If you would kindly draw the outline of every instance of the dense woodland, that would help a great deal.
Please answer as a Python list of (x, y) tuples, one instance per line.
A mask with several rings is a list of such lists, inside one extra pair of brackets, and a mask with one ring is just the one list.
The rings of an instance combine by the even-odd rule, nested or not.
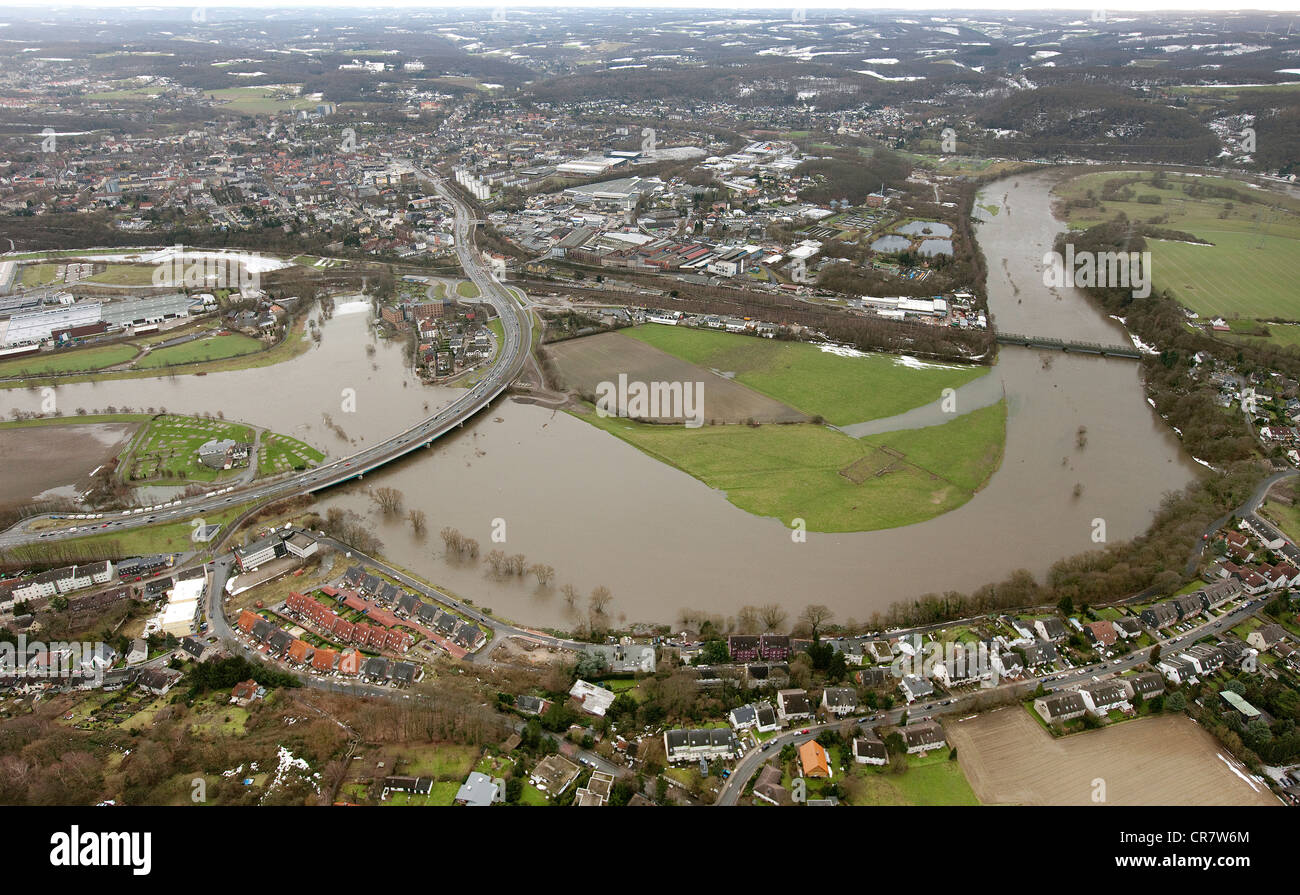
[(1212, 131), (1189, 112), (1144, 99), (1124, 91), (1095, 87), (1063, 86), (1016, 92), (978, 112), (975, 120), (985, 127), (1019, 131), (1015, 136), (988, 141), (987, 154), (998, 155), (997, 146), (1019, 157), (1064, 155), (1195, 164), (1209, 162), (1219, 151), (1219, 141)]

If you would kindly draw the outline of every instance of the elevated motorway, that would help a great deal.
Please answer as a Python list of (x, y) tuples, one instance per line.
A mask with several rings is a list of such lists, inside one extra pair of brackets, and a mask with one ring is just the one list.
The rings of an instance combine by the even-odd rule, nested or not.
[(0, 547), (64, 539), (95, 533), (107, 533), (158, 523), (176, 522), (252, 501), (262, 502), (318, 492), (360, 477), (426, 446), (461, 426), (505, 391), (527, 363), (532, 340), (532, 320), (507, 289), (487, 271), (473, 245), (474, 219), (468, 207), (437, 178), (430, 178), (438, 192), (455, 207), (456, 253), (467, 277), (479, 288), (481, 300), (491, 303), (502, 322), (503, 335), (497, 356), (485, 377), (464, 395), (425, 420), (361, 452), (276, 481), (225, 489), (143, 510), (101, 514), (91, 526), (59, 530), (31, 531), (30, 524), (49, 517), (31, 517), (0, 534)]

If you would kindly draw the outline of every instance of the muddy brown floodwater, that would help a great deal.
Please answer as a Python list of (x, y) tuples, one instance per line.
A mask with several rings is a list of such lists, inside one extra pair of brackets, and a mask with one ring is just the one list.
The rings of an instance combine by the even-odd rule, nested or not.
[[(110, 407), (140, 411), (152, 408), (177, 413), (213, 413), (302, 439), (335, 457), (344, 456), (400, 431), (423, 416), (426, 402), (431, 411), (453, 400), (460, 391), (423, 386), (405, 364), (401, 345), (374, 337), (366, 302), (339, 298), (333, 318), (323, 322), (322, 342), (294, 359), (272, 366), (216, 373), (84, 382), (58, 386), (55, 391), (56, 406), (67, 416), (81, 409), (92, 412)], [(38, 413), (44, 400), (40, 389), (0, 389), (0, 407), (6, 417), (15, 409)], [(346, 440), (324, 424), (326, 415), (346, 436)]]
[[(1009, 408), (1004, 462), (984, 490), (956, 511), (914, 526), (866, 533), (808, 535), (807, 543), (795, 543), (780, 521), (749, 515), (728, 503), (723, 494), (573, 417), (536, 407), (503, 402), (452, 441), (323, 500), (369, 515), (391, 558), (507, 617), (535, 624), (563, 626), (572, 621), (557, 591), (569, 581), (585, 594), (600, 584), (612, 589), (614, 618), (672, 623), (684, 606), (732, 616), (744, 604), (782, 603), (794, 614), (810, 601), (828, 604), (840, 620), (864, 620), (896, 600), (947, 589), (969, 590), (1023, 567), (1041, 575), (1060, 557), (1099, 547), (1091, 540), (1094, 519), (1104, 519), (1108, 540), (1126, 539), (1146, 529), (1163, 494), (1184, 487), (1199, 470), (1145, 401), (1136, 362), (1006, 348), (992, 374), (1005, 386)], [(1063, 226), (1052, 217), (1049, 176), (1011, 178), (988, 186), (978, 203), (1000, 205), (999, 215), (984, 214), (976, 234), (989, 262), (990, 307), (1006, 330), (1110, 343), (1127, 342), (1125, 333), (1074, 290), (1049, 291), (1042, 283), (1042, 258)], [(551, 589), (539, 592), (531, 579), (497, 580), (482, 563), (464, 564), (445, 560), (437, 530), (450, 525), (479, 540), (484, 552), (497, 547), (552, 565), (558, 574)], [(399, 521), (384, 521), (364, 492), (377, 483), (398, 488), (429, 517), (429, 534), (420, 541)], [(506, 544), (491, 544), (493, 519), (505, 520)], [(1075, 445), (1079, 426), (1087, 426), (1086, 448)]]
[[(809, 602), (828, 604), (840, 620), (863, 620), (896, 600), (949, 589), (968, 591), (1023, 567), (1040, 574), (1061, 557), (1093, 548), (1093, 519), (1104, 519), (1109, 541), (1126, 539), (1146, 529), (1163, 494), (1184, 487), (1199, 471), (1145, 401), (1136, 362), (1005, 348), (992, 374), (1005, 388), (1009, 407), (1003, 466), (970, 502), (950, 513), (910, 527), (862, 533), (811, 533), (798, 544), (778, 519), (755, 517), (729, 504), (724, 495), (578, 419), (534, 405), (501, 401), (452, 438), (352, 485), (321, 496), (322, 507), (341, 506), (368, 515), (389, 559), (508, 618), (536, 625), (565, 627), (572, 623), (558, 589), (571, 582), (585, 595), (600, 584), (612, 590), (614, 619), (673, 623), (683, 607), (731, 616), (745, 604), (781, 603), (794, 615)], [(381, 343), (372, 359), (363, 350), (372, 337), (363, 312), (329, 320), (321, 347), (280, 366), (212, 375), (70, 386), (59, 389), (60, 407), (165, 406), (172, 412), (217, 412), (300, 437), (339, 456), (405, 427), (454, 396), (453, 390), (422, 387), (404, 368), (399, 347)], [(1042, 285), (1042, 258), (1062, 225), (1051, 216), (1050, 175), (1010, 178), (987, 186), (977, 203), (1000, 206), (997, 216), (982, 212), (976, 235), (988, 260), (990, 309), (1005, 330), (1102, 342), (1127, 341), (1122, 329), (1073, 290), (1051, 291)], [(485, 564), (448, 561), (437, 532), (448, 525), (479, 541), (484, 553), (497, 547), (555, 567), (553, 587), (539, 592), (531, 579), (495, 580)], [(366, 492), (379, 484), (403, 491), (406, 507), (425, 510), (429, 531), (421, 540), (404, 522), (382, 520)], [(35, 410), (39, 393), (0, 392), (0, 403)], [(345, 443), (322, 425), (322, 413), (330, 413), (357, 445)], [(357, 388), (357, 412), (340, 414), (340, 390)], [(497, 519), (504, 521), (505, 544), (490, 540)], [(1086, 448), (1075, 445), (1079, 426), (1087, 426)]]

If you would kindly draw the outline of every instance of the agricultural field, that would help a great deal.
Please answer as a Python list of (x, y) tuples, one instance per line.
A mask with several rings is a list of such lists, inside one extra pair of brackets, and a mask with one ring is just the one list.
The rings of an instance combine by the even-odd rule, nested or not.
[(115, 285), (152, 285), (153, 277), (157, 269), (155, 265), (145, 264), (110, 263), (106, 266), (105, 270), (88, 278), (86, 282)]
[(33, 288), (48, 285), (54, 282), (57, 276), (59, 265), (52, 263), (29, 264), (21, 266), (21, 282), (24, 287)]
[(51, 432), (43, 425), (24, 425), (35, 421), (12, 422), (0, 427), (0, 448), (5, 456), (7, 473), (0, 481), (0, 504), (23, 504), (48, 491), (71, 488), (79, 493), (92, 486), (91, 473), (103, 464), (108, 463), (131, 441), (137, 427), (148, 418), (142, 416), (113, 421), (108, 417), (68, 419), (61, 418), (43, 421), (60, 426)]
[(1225, 320), (1230, 328), (1228, 332), (1219, 331), (1214, 334), (1216, 338), (1251, 344), (1281, 348), (1300, 347), (1300, 324), (1270, 322), (1253, 318), (1238, 317)]
[[(674, 356), (644, 341), (628, 338), (621, 333), (611, 332), (557, 343), (548, 348), (555, 360), (565, 386), (587, 396), (595, 395), (598, 383), (605, 381), (616, 382), (618, 373), (625, 373), (629, 381), (703, 382), (703, 394), (699, 406), (704, 419), (724, 423), (742, 423), (751, 420), (762, 423), (800, 422), (810, 419), (806, 415), (770, 397), (686, 360)], [(659, 415), (654, 419), (684, 421), (681, 412), (670, 415)]]
[[(1126, 179), (1133, 194), (1131, 200), (1104, 200), (1100, 206), (1065, 209), (1065, 218), (1072, 228), (1086, 228), (1123, 214), (1133, 221), (1152, 222), (1155, 227), (1188, 233), (1210, 245), (1148, 238), (1155, 288), (1169, 291), (1179, 302), (1203, 316), (1215, 316), (1300, 320), (1300, 294), (1294, 288), (1294, 270), (1300, 254), (1300, 201), (1228, 178), (1167, 175), (1164, 181), (1168, 188), (1157, 188), (1153, 172), (1104, 172), (1077, 177), (1058, 186), (1054, 193), (1064, 200), (1100, 196), (1107, 180)], [(1191, 195), (1190, 189), (1231, 190), (1231, 196)]]
[(132, 344), (115, 344), (79, 349), (63, 349), (15, 358), (0, 362), (0, 378), (15, 378), (84, 371), (94, 371), (128, 362), (140, 352)]
[(121, 474), (129, 482), (150, 482), (172, 480), (182, 480), (208, 482), (237, 475), (237, 471), (214, 470), (199, 462), (197, 451), (202, 444), (213, 439), (231, 439), (238, 442), (253, 443), (254, 433), (250, 427), (229, 422), (174, 415), (160, 415), (152, 420), (135, 438), (121, 459)]
[(319, 100), (296, 96), (287, 91), (281, 91), (262, 86), (234, 87), (205, 91), (221, 104), (218, 108), (246, 115), (267, 115), (300, 109), (309, 109), (318, 104)]
[(699, 429), (639, 423), (619, 418), (601, 418), (591, 411), (581, 418), (724, 493), (731, 504), (756, 515), (777, 517), (788, 526), (795, 517), (804, 519), (809, 530), (826, 532), (875, 530), (917, 523), (949, 511), (967, 502), (1000, 465), (1005, 427), (1005, 403), (1001, 402), (959, 417), (941, 426), (888, 433), (858, 440), (825, 427), (813, 425), (705, 426)]
[(1047, 805), (1093, 805), (1098, 779), (1104, 780), (1106, 805), (1281, 805), (1266, 785), (1250, 778), (1244, 768), (1227, 756), (1214, 738), (1181, 713), (1155, 716), (1055, 739), (1017, 705), (945, 725), (949, 743), (958, 749), (958, 759), (979, 801), (989, 804)]
[(896, 355), (859, 353), (849, 357), (826, 351), (810, 343), (780, 341), (687, 327), (649, 324), (620, 332), (696, 365), (722, 373), (805, 414), (819, 415), (835, 426), (892, 416), (938, 400), (944, 388), (957, 388), (987, 373), (988, 367), (928, 364), (910, 364)]
[(262, 350), (264, 346), (260, 340), (238, 333), (228, 333), (206, 337), (149, 352), (135, 364), (135, 369), (149, 369), (237, 357)]
[[(64, 349), (0, 362), (0, 388), (22, 387), (28, 385), (65, 384), (83, 381), (108, 381), (113, 379), (157, 377), (169, 365), (183, 365), (177, 372), (186, 374), (220, 372), (269, 366), (290, 360), (306, 352), (313, 345), (306, 332), (306, 318), (301, 318), (281, 342), (264, 351), (261, 341), (236, 333), (229, 333), (140, 354), (143, 347), (165, 341), (188, 329), (191, 323), (163, 333), (152, 334), (114, 345)], [(120, 370), (103, 371), (115, 365), (126, 365)], [(125, 364), (138, 356), (139, 360), (129, 366)], [(40, 377), (60, 377), (42, 381)]]
[(96, 693), (85, 698), (63, 717), (64, 723), (83, 730), (138, 730), (148, 725), (149, 720), (166, 701), (161, 697), (156, 697), (141, 689), (133, 688), (126, 691)]
[(129, 87), (124, 85), (128, 82), (123, 82), (123, 86), (116, 89), (85, 94), (85, 99), (90, 100), (148, 100), (159, 96), (163, 91), (156, 87)]

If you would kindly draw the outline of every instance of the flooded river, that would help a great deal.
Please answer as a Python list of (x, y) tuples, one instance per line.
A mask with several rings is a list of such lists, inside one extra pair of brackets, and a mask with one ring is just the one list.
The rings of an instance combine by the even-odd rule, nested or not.
[[(724, 495), (577, 419), (536, 406), (502, 401), (452, 439), (322, 498), (322, 506), (341, 506), (368, 515), (390, 559), (500, 615), (536, 625), (566, 626), (571, 622), (558, 588), (572, 582), (584, 595), (599, 584), (610, 588), (612, 618), (673, 623), (684, 606), (732, 616), (743, 604), (782, 603), (795, 615), (807, 602), (827, 603), (841, 620), (863, 620), (896, 600), (947, 589), (969, 590), (1023, 567), (1040, 574), (1062, 556), (1093, 548), (1093, 519), (1104, 519), (1109, 540), (1125, 539), (1145, 530), (1163, 493), (1183, 487), (1198, 470), (1144, 400), (1135, 362), (1007, 348), (988, 378), (1006, 391), (1009, 412), (1004, 462), (983, 491), (954, 512), (917, 525), (865, 534), (810, 534), (799, 544), (779, 521), (749, 515), (728, 503)], [(302, 438), (338, 456), (348, 447), (321, 423), (326, 412), (359, 442), (399, 430), (455, 393), (421, 386), (403, 368), (400, 346), (380, 344), (373, 359), (363, 349), (370, 338), (364, 314), (338, 316), (326, 325), (324, 346), (286, 364), (263, 369), (168, 380), (137, 380), (60, 388), (61, 406), (162, 405), (175, 412), (217, 411)], [(1041, 260), (1061, 226), (1051, 217), (1048, 178), (1021, 176), (988, 186), (977, 203), (1000, 206), (976, 230), (989, 264), (990, 309), (1003, 330), (1103, 342), (1126, 342), (1123, 331), (1071, 290), (1050, 291), (1042, 285)], [(554, 566), (557, 575), (549, 591), (538, 591), (532, 579), (495, 580), (484, 562), (464, 564), (446, 559), (437, 532), (446, 525), (478, 540), (484, 553), (496, 547)], [(365, 492), (376, 484), (396, 487), (428, 516), (428, 534), (418, 539), (406, 523), (383, 521)], [(338, 413), (340, 390), (358, 389), (356, 413)], [(0, 393), (0, 407), (18, 397), (34, 408), (39, 395)], [(506, 543), (491, 542), (494, 520), (505, 521)], [(1080, 425), (1088, 431), (1084, 449), (1075, 444)]]
[[(56, 405), (65, 414), (121, 409), (221, 414), (228, 419), (246, 422), (306, 441), (333, 456), (342, 456), (402, 430), (423, 415), (426, 402), (431, 410), (453, 400), (458, 391), (424, 386), (405, 366), (401, 344), (373, 337), (367, 301), (339, 298), (332, 318), (323, 322), (323, 338), (296, 359), (272, 366), (210, 374), (113, 380), (62, 385), (55, 390)], [(7, 418), (13, 410), (40, 411), (43, 395), (36, 389), (0, 390), (0, 408)], [(346, 436), (346, 440), (324, 424), (326, 414)]]
[[(1058, 558), (1092, 548), (1093, 519), (1104, 519), (1108, 540), (1125, 539), (1145, 530), (1163, 494), (1184, 487), (1198, 471), (1181, 453), (1177, 440), (1145, 403), (1136, 362), (1007, 348), (988, 379), (1006, 390), (1009, 412), (1003, 467), (967, 505), (936, 519), (900, 529), (853, 534), (809, 534), (806, 543), (795, 543), (779, 521), (751, 516), (728, 503), (722, 494), (565, 414), (513, 403), (501, 404), (458, 438), (374, 478), (401, 490), (429, 515), (431, 533), (448, 524), (477, 539), (485, 552), (495, 546), (556, 567), (552, 592), (538, 591), (531, 580), (496, 581), (483, 565), (446, 562), (436, 533), (418, 541), (403, 524), (381, 520), (358, 484), (325, 500), (370, 515), (390, 557), (506, 616), (539, 624), (565, 625), (569, 618), (557, 588), (570, 581), (585, 594), (599, 584), (614, 592), (613, 612), (632, 620), (673, 622), (684, 606), (732, 616), (744, 604), (783, 603), (794, 614), (809, 601), (831, 605), (839, 619), (864, 619), (896, 600), (945, 589), (969, 590), (1023, 567), (1042, 574)], [(977, 228), (989, 264), (990, 305), (1001, 327), (1013, 331), (1111, 343), (1127, 342), (1124, 332), (1072, 290), (1050, 291), (1042, 285), (1041, 259), (1061, 227), (1050, 214), (1050, 182), (1042, 176), (1005, 180), (988, 187), (978, 203), (1001, 206)], [(507, 543), (490, 544), (493, 519), (505, 520)], [(1088, 430), (1085, 448), (1076, 445), (1080, 425)]]

